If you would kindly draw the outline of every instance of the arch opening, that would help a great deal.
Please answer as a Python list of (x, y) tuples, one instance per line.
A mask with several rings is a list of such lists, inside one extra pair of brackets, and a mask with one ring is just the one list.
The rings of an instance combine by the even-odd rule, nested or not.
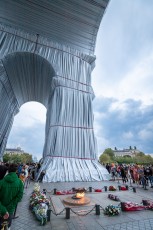
[(1, 60), (0, 70), (0, 86), (2, 89), (0, 95), (2, 99), (0, 105), (1, 111), (1, 115), (6, 114), (1, 120), (1, 130), (2, 135), (0, 135), (0, 154), (1, 158), (2, 158), (7, 142), (14, 120), (14, 116), (19, 112), (21, 106), (27, 102), (35, 101), (41, 103), (47, 110), (48, 106), (48, 102), (52, 87), (51, 88), (52, 80), (53, 76), (54, 78), (55, 72), (51, 64), (47, 60), (40, 56), (36, 54), (27, 52), (17, 52), (6, 55), (6, 57)]
[(46, 108), (41, 104), (37, 102), (27, 102), (21, 106), (20, 111), (16, 116), (15, 114), (13, 125), (9, 136), (8, 139), (6, 148), (8, 149), (20, 147), (23, 151), (32, 155), (32, 158), (38, 161), (42, 158), (43, 147), (45, 138), (45, 132), (46, 112)]

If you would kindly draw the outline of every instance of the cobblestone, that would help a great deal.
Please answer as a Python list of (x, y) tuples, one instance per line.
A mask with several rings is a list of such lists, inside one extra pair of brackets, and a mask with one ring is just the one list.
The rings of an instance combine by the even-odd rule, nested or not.
[[(123, 212), (118, 216), (114, 217), (109, 217), (104, 215), (102, 209), (99, 216), (95, 215), (95, 211), (85, 216), (79, 216), (73, 213), (70, 213), (70, 219), (65, 219), (65, 213), (57, 216), (51, 213), (51, 221), (46, 224), (45, 226), (41, 226), (39, 221), (37, 221), (35, 217), (29, 209), (29, 200), (31, 192), (32, 192), (34, 183), (32, 181), (26, 190), (25, 188), (24, 196), (22, 200), (18, 205), (17, 211), (17, 215), (19, 215), (19, 218), (13, 220), (11, 230), (30, 230), (28, 229), (40, 230), (101, 230), (153, 230), (153, 220), (152, 211), (147, 210), (143, 211), (127, 212)], [(54, 197), (53, 192), (54, 189), (61, 190), (68, 190), (72, 188), (80, 188), (84, 187), (87, 188), (92, 187), (93, 189), (98, 188), (100, 189), (110, 185), (118, 186), (118, 182), (106, 181), (100, 182), (76, 182), (54, 183), (41, 183), (41, 190), (45, 188), (48, 192), (47, 191), (47, 196), (51, 198)], [(147, 191), (140, 187), (136, 187), (136, 193), (134, 193), (132, 188), (127, 191), (115, 191), (114, 194), (118, 196), (122, 201), (131, 201), (139, 203), (144, 199), (152, 200), (153, 189), (149, 187)], [(113, 201), (111, 201), (107, 198), (109, 193), (113, 192), (105, 192), (103, 188), (103, 193), (96, 193), (94, 192), (86, 194), (92, 199), (92, 206), (89, 204), (86, 208), (89, 210), (93, 208), (93, 204), (98, 204), (103, 207), (107, 206), (107, 205), (112, 203), (116, 205), (120, 203)], [(63, 196), (60, 196), (61, 202), (62, 203)], [(85, 207), (81, 207), (77, 209), (85, 209)], [(73, 209), (74, 208), (76, 211), (75, 207), (70, 207)]]

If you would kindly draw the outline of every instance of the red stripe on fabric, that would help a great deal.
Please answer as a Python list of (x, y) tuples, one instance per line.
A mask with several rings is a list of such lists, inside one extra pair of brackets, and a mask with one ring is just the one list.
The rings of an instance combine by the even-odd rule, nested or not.
[(89, 129), (93, 130), (93, 128), (88, 127), (90, 128), (86, 127), (79, 127), (71, 126), (57, 125), (52, 125), (49, 127), (61, 127), (70, 128), (83, 129)]
[[(65, 53), (69, 54), (78, 58), (90, 64), (89, 62), (82, 58), (77, 55), (74, 54), (58, 48), (56, 48), (52, 46), (46, 45), (39, 42), (37, 42), (37, 44), (45, 47), (61, 51)], [(3, 30), (5, 29), (0, 29), (0, 31), (4, 32), (8, 34), (15, 35), (13, 36), (18, 37), (31, 42), (34, 43), (36, 43), (36, 41), (31, 40), (20, 35), (18, 35), (14, 33)], [(37, 34), (31, 34), (33, 36)], [(21, 32), (24, 32), (22, 29)]]
[(68, 88), (79, 91), (90, 94), (94, 94), (88, 91), (81, 90), (74, 88), (66, 86), (61, 85), (57, 85), (56, 87), (55, 85), (55, 88), (59, 87)]
[(82, 158), (76, 157), (72, 157), (58, 156), (53, 156), (47, 155), (46, 157), (59, 158), (72, 158), (76, 159), (89, 160), (96, 160), (96, 158)]
[(69, 78), (58, 75), (56, 75), (52, 78), (58, 77), (71, 81), (75, 82), (76, 83), (81, 84), (86, 86), (91, 87), (91, 85), (87, 84), (74, 80), (73, 80)]

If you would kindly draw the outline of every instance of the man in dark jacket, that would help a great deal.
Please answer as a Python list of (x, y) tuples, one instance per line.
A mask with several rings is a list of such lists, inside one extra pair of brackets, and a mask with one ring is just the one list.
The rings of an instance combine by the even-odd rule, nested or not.
[(1, 215), (0, 222), (0, 229), (2, 228), (1, 225), (2, 221), (8, 217), (8, 227), (10, 227), (12, 222), (13, 214), (17, 205), (19, 201), (21, 201), (23, 194), (23, 184), (21, 180), (18, 177), (16, 173), (17, 169), (17, 167), (15, 164), (11, 164), (8, 169), (8, 174), (1, 180), (0, 181), (0, 217)]
[(5, 165), (0, 165), (0, 180), (2, 180), (6, 173), (8, 169)]

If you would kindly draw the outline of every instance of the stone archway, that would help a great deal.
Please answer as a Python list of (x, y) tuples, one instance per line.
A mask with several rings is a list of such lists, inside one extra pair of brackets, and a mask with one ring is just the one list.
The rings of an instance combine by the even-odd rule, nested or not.
[(1, 125), (0, 130), (1, 134), (0, 139), (0, 154), (3, 154), (14, 117), (23, 103), (33, 100), (41, 103), (47, 107), (47, 113), (45, 135), (45, 140), (43, 154), (44, 161), (41, 170), (46, 170), (44, 181), (48, 182), (63, 181), (85, 181), (104, 180), (109, 179), (109, 175), (106, 169), (98, 163), (97, 156), (97, 146), (93, 126), (93, 119), (92, 102), (94, 95), (91, 85), (91, 73), (95, 57), (84, 54), (63, 45), (57, 44), (39, 37), (19, 31), (15, 31), (6, 27), (5, 30), (1, 31), (3, 38), (0, 66), (0, 108), (1, 114), (4, 114), (0, 120)]
[(5, 70), (10, 84), (15, 97), (18, 103), (19, 107), (23, 105), (25, 103), (29, 101), (34, 101), (42, 103), (47, 109), (49, 97), (51, 89), (52, 79), (55, 75), (55, 72), (53, 68), (49, 62), (44, 58), (36, 54), (28, 52), (16, 52), (6, 56), (2, 61)]
[(27, 102), (34, 101), (39, 102), (44, 105), (47, 109), (48, 106), (49, 94), (50, 96), (52, 78), (54, 77), (55, 73), (54, 69), (49, 62), (39, 55), (27, 52), (15, 52), (8, 55), (1, 60), (0, 71), (1, 69), (0, 76), (0, 93), (1, 101), (0, 105), (1, 109), (1, 113), (6, 115), (1, 117), (1, 131), (2, 135), (0, 135), (0, 152), (2, 156), (3, 154), (12, 125), (14, 118), (14, 116), (18, 113), (20, 108), (23, 104)]

